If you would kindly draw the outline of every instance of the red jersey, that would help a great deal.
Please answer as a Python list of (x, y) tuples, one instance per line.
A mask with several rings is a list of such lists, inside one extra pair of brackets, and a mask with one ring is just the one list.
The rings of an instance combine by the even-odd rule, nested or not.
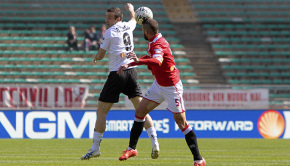
[(178, 69), (176, 68), (174, 60), (174, 56), (172, 54), (169, 43), (167, 42), (165, 38), (164, 39), (160, 33), (155, 36), (149, 40), (147, 54), (139, 59), (139, 63), (132, 62), (130, 65), (140, 65), (145, 64), (149, 67), (148, 68), (156, 78), (158, 84), (162, 86), (172, 86), (176, 84), (180, 81), (180, 74)]

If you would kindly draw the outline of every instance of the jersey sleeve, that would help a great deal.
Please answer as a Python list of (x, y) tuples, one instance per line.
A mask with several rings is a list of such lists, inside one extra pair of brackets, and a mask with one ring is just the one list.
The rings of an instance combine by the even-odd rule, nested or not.
[(163, 61), (163, 59), (164, 51), (161, 46), (157, 45), (153, 45), (153, 46), (150, 50), (152, 58), (153, 58), (157, 59), (161, 64)]
[(145, 59), (139, 59), (139, 62), (138, 63), (134, 62), (132, 62), (128, 65), (130, 66), (141, 65), (156, 66), (161, 66), (160, 60), (159, 62), (157, 59), (153, 58), (147, 58)]
[(138, 59), (145, 59), (152, 58), (150, 56), (146, 55), (143, 56)]
[(127, 22), (127, 24), (130, 28), (132, 31), (136, 28), (136, 21), (132, 20), (131, 20)]
[(110, 40), (112, 39), (112, 35), (111, 35), (110, 31), (107, 30), (104, 35), (103, 41), (101, 43), (100, 48), (105, 49), (103, 50), (108, 50), (110, 45)]

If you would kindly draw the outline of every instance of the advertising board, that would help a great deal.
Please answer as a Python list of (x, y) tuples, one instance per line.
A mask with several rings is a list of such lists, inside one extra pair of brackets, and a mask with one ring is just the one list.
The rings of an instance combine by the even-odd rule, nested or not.
[[(188, 110), (186, 114), (188, 122), (196, 133), (199, 138), (265, 138), (269, 139), (282, 138), (290, 138), (290, 111), (284, 110)], [(55, 111), (27, 111), (12, 110), (8, 111), (0, 111), (0, 138), (24, 138), (41, 139), (64, 138), (92, 138), (96, 118), (96, 112), (89, 110), (85, 111), (81, 110), (75, 111), (67, 110)], [(103, 138), (129, 138), (131, 128), (133, 124), (134, 114), (134, 110), (113, 110), (108, 113), (106, 124), (106, 131)], [(184, 138), (184, 136), (175, 123), (171, 112), (164, 110), (155, 110), (150, 113), (152, 117), (159, 138)], [(148, 137), (145, 129), (141, 136), (143, 139)]]

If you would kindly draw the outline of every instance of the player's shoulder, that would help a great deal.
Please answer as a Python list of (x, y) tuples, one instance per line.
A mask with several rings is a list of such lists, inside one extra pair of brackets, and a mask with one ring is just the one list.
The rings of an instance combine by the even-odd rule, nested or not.
[(168, 43), (168, 42), (163, 36), (161, 37), (160, 37), (158, 41), (161, 43)]
[(109, 38), (113, 36), (112, 34), (115, 32), (112, 31), (112, 27), (108, 28), (110, 29), (107, 29), (104, 35), (104, 38)]
[(109, 30), (109, 34), (108, 35), (112, 37), (114, 37), (122, 35), (122, 32), (128, 31), (132, 31), (135, 29), (132, 29), (129, 25), (128, 26), (126, 22), (121, 22), (121, 21), (117, 23), (109, 28), (107, 31)]
[(170, 45), (167, 40), (163, 37), (161, 37), (158, 41), (158, 45), (161, 45), (163, 47), (170, 47)]
[(161, 37), (158, 38), (155, 42), (151, 42), (150, 46), (151, 45), (153, 47), (165, 47), (163, 46), (168, 47), (169, 45), (169, 44), (165, 38), (161, 36)]

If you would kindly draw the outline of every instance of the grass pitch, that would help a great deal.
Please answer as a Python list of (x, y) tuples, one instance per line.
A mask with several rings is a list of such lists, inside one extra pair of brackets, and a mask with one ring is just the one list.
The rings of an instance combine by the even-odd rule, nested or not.
[[(107, 166), (112, 165), (125, 166), (129, 165), (140, 166), (186, 166), (193, 165), (192, 156), (188, 148), (184, 139), (159, 139), (161, 153), (159, 158), (155, 160), (151, 159), (151, 143), (149, 139), (140, 139), (137, 147), (139, 155), (122, 162), (118, 160), (122, 151), (126, 149), (128, 145), (129, 139), (103, 139), (101, 146), (101, 157), (83, 161), (79, 158), (85, 154), (92, 144), (92, 139), (62, 139), (42, 140), (20, 139), (0, 139), (0, 165), (25, 165), (44, 166), (51, 165), (66, 166), (81, 165), (85, 166), (94, 165)], [(278, 140), (252, 139), (198, 139), (199, 146), (201, 154), (207, 161), (207, 166), (279, 166), (290, 166), (290, 140), (276, 139)]]

